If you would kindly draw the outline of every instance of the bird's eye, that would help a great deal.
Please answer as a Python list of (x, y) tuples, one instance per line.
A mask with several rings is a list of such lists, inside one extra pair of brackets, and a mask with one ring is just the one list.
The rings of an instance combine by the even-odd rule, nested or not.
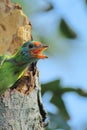
[(33, 48), (33, 44), (29, 44), (28, 48), (29, 46), (29, 48)]

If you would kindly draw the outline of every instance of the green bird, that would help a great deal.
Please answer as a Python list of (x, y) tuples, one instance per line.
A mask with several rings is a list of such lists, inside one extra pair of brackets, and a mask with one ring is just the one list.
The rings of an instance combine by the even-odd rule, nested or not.
[(0, 94), (1, 94), (9, 88), (14, 85), (15, 82), (23, 75), (24, 69), (28, 66), (33, 62), (37, 62), (39, 59), (43, 59), (48, 57), (44, 55), (43, 56), (42, 52), (47, 49), (48, 46), (41, 43), (42, 42), (34, 41), (30, 41), (23, 44), (23, 45), (14, 55), (10, 56), (4, 55), (6, 56), (0, 56)]

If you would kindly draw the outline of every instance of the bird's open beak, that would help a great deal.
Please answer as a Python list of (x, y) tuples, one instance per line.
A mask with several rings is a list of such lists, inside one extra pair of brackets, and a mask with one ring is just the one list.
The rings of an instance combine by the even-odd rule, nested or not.
[(44, 50), (45, 51), (48, 47), (47, 45), (41, 45), (35, 48), (30, 51), (32, 56), (35, 58), (41, 59), (48, 58), (48, 57), (42, 54)]

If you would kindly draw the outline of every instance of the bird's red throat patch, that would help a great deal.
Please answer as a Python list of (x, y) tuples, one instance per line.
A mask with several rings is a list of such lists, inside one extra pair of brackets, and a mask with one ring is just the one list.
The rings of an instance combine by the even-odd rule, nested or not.
[(49, 58), (45, 55), (43, 55), (43, 51), (44, 51), (49, 47), (46, 45), (42, 44), (39, 42), (34, 42), (34, 44), (36, 47), (35, 48), (31, 50), (31, 55), (36, 58), (40, 59)]

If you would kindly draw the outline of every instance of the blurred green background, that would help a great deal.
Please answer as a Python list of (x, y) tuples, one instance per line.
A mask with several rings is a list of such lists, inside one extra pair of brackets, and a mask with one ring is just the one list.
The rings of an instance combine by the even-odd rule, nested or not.
[(87, 130), (87, 0), (12, 0), (12, 2), (18, 3), (22, 6), (23, 10), (29, 18), (32, 24), (32, 30), (33, 38), (34, 40), (38, 40), (50, 46), (46, 52), (46, 56), (47, 54), (49, 58), (45, 60), (40, 60), (38, 63), (38, 67), (40, 71), (40, 80), (42, 84), (42, 88), (43, 100), (44, 105), (49, 114), (49, 117), (50, 123), (47, 129), (48, 130)]

